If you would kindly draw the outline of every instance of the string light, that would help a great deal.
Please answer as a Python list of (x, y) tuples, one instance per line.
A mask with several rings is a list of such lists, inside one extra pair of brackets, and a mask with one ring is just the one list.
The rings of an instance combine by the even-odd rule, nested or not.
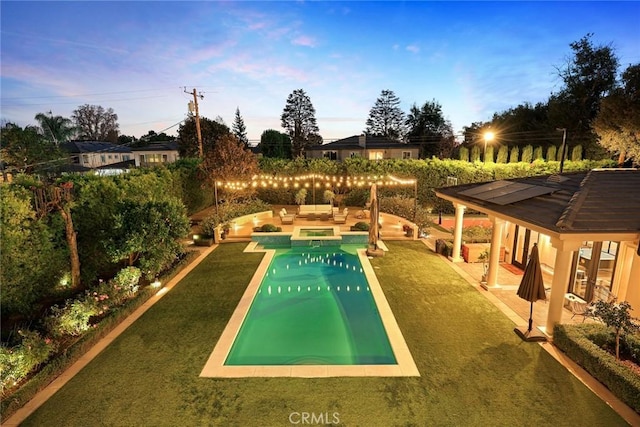
[(217, 187), (232, 190), (243, 190), (250, 187), (255, 188), (259, 187), (266, 188), (288, 188), (292, 187), (296, 189), (301, 187), (308, 188), (314, 187), (319, 189), (323, 186), (326, 188), (347, 186), (346, 187), (350, 188), (354, 187), (361, 188), (365, 186), (370, 186), (374, 183), (381, 187), (405, 186), (416, 184), (417, 179), (405, 179), (396, 177), (392, 175), (382, 176), (375, 175), (359, 176), (335, 176), (316, 174), (309, 174), (294, 176), (286, 176), (264, 175), (254, 175), (248, 182), (235, 181), (217, 182)]

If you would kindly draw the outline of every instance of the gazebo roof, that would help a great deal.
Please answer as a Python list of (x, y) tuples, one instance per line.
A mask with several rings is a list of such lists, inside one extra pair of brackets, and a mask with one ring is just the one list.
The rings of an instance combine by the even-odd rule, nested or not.
[(559, 233), (619, 233), (640, 232), (640, 169), (595, 169), (590, 171), (512, 179), (439, 188), (435, 192), (441, 198), (466, 204), (472, 209), (517, 219)]

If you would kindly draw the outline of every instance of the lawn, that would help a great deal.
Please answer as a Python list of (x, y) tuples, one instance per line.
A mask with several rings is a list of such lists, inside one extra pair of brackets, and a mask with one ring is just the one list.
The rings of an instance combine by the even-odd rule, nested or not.
[(238, 379), (203, 379), (198, 376), (262, 256), (242, 253), (245, 244), (223, 244), (83, 370), (24, 422), (23, 426), (104, 425), (194, 426), (207, 425), (242, 426), (290, 426), (289, 417), (292, 412), (336, 413), (341, 426), (390, 426), (401, 425), (502, 426), (544, 425), (565, 426), (604, 426), (627, 425), (620, 417), (536, 344), (521, 342), (513, 332), (513, 324), (444, 262), (419, 242), (391, 243), (389, 254), (371, 261), (421, 374), (420, 378), (338, 378), (316, 379), (268, 378)]

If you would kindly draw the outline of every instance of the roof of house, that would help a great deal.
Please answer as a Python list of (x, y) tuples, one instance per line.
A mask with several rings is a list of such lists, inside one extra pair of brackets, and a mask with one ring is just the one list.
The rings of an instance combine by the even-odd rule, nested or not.
[(436, 190), (437, 195), (449, 200), (454, 200), (536, 225), (558, 233), (589, 233), (640, 232), (640, 169), (595, 169), (587, 172), (566, 173), (558, 175), (530, 177), (445, 187)]
[(63, 144), (63, 148), (67, 149), (70, 153), (94, 153), (98, 152), (113, 153), (131, 153), (131, 148), (124, 145), (117, 145), (109, 142), (95, 141), (70, 141)]
[(131, 151), (178, 151), (178, 143), (174, 141), (159, 141), (157, 142), (151, 142), (146, 145), (142, 146), (135, 146), (131, 147)]
[[(329, 150), (361, 150), (365, 147), (360, 146), (359, 143), (360, 135), (355, 135), (350, 137), (341, 139), (336, 141), (324, 144), (310, 146), (305, 148), (306, 151), (314, 151), (318, 150), (322, 151)], [(366, 149), (373, 149), (404, 148), (408, 149), (412, 148), (419, 149), (421, 145), (417, 144), (405, 143), (384, 137), (366, 136)]]

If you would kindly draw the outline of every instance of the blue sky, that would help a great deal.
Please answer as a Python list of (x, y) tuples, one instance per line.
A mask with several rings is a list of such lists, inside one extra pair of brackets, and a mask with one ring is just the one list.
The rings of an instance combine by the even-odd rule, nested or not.
[[(288, 96), (294, 89), (303, 88), (314, 105), (321, 134), (327, 141), (359, 134), (377, 97), (383, 89), (393, 90), (402, 102), (402, 109), (436, 99), (457, 133), (475, 121), (487, 121), (495, 113), (523, 103), (543, 101), (562, 85), (555, 70), (571, 57), (570, 43), (592, 32), (594, 44), (612, 44), (623, 67), (640, 61), (640, 2), (363, 2), (258, 1), (210, 2), (29, 2), (1, 2), (1, 119), (23, 125), (33, 124), (36, 113), (50, 111), (68, 118), (79, 105), (92, 104), (113, 108), (118, 115), (121, 133), (138, 137), (152, 130), (159, 132), (185, 119), (190, 95), (183, 92), (197, 88), (205, 97), (200, 102), (200, 114), (212, 119), (219, 115), (231, 127), (236, 107), (240, 107), (251, 140), (257, 140), (265, 129), (281, 130), (280, 117)], [(177, 126), (165, 131), (176, 135)]]

